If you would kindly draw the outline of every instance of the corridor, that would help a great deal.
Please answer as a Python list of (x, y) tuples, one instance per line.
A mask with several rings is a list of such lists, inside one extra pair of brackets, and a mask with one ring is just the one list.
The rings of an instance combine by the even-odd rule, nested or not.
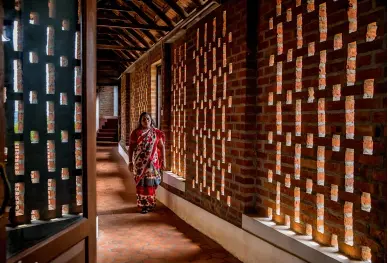
[(185, 262), (234, 263), (240, 262), (215, 242), (205, 236), (187, 224), (159, 202), (155, 212), (144, 215), (137, 212), (135, 190), (135, 186), (124, 161), (117, 152), (117, 148), (100, 147), (97, 151), (97, 207), (99, 222), (97, 251), (98, 255), (98, 263), (162, 263)]

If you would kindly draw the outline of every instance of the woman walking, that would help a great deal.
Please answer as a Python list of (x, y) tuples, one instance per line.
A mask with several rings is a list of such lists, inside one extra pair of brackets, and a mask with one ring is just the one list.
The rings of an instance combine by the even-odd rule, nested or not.
[(149, 113), (144, 112), (140, 115), (138, 127), (131, 134), (130, 138), (129, 157), (130, 161), (129, 166), (129, 170), (133, 172), (136, 185), (137, 200), (137, 204), (143, 214), (147, 213), (155, 208), (156, 204), (155, 196), (157, 187), (161, 181), (161, 170), (165, 170), (165, 144), (164, 146), (165, 137), (163, 132), (156, 128), (153, 120)]

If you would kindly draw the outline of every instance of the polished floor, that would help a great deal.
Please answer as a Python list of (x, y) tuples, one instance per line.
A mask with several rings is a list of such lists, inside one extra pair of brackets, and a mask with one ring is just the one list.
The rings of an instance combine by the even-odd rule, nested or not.
[(117, 148), (99, 147), (97, 153), (97, 203), (99, 235), (98, 240), (98, 263), (164, 263), (185, 262), (232, 263), (240, 262), (226, 251), (219, 245), (187, 224), (159, 202), (156, 211), (145, 215), (138, 213), (136, 206), (135, 187), (131, 176), (127, 169), (126, 165), (117, 152)]

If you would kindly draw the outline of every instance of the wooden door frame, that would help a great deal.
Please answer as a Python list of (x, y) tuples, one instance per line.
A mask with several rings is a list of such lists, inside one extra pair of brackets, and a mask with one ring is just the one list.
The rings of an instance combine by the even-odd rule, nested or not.
[[(6, 130), (5, 125), (5, 113), (3, 100), (4, 78), (4, 50), (3, 46), (4, 46), (2, 41), (0, 41), (0, 163), (4, 160), (5, 134)], [(6, 257), (6, 240), (7, 236), (6, 233), (5, 226), (8, 220), (6, 214), (2, 214), (4, 215), (0, 215), (0, 261), (4, 261)], [(0, 0), (0, 36), (3, 32), (3, 21), (4, 17), (3, 0)], [(3, 189), (0, 189), (1, 195), (1, 199), (5, 198)], [(5, 181), (0, 186), (0, 187), (4, 187)]]
[[(83, 196), (84, 218), (73, 225), (30, 248), (7, 260), (7, 263), (15, 263), (21, 260), (24, 262), (37, 262), (41, 263), (48, 262), (56, 258), (83, 240), (85, 240), (86, 263), (95, 263), (97, 259), (96, 222), (96, 29), (96, 19), (97, 15), (96, 0), (83, 0), (82, 25), (82, 47), (83, 85), (86, 85), (85, 92), (83, 98), (85, 114), (84, 123), (85, 133), (83, 147), (84, 155), (83, 153), (85, 167), (84, 170), (83, 191)], [(4, 78), (3, 74), (4, 56), (2, 43), (0, 43), (0, 92), (2, 90)], [(0, 136), (4, 136), (5, 131), (2, 119), (4, 120), (3, 93), (1, 92), (0, 101)], [(4, 146), (1, 142), (5, 140), (0, 140), (0, 158), (2, 158)], [(4, 240), (0, 229), (0, 245), (3, 245)], [(0, 13), (3, 9), (3, 0), (0, 0)], [(1, 25), (3, 24), (2, 17), (1, 18)]]

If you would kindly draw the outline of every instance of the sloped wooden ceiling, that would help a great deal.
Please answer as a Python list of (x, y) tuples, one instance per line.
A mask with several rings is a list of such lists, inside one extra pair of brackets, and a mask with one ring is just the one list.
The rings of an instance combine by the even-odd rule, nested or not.
[(97, 82), (103, 84), (118, 82), (117, 79), (124, 70), (133, 63), (145, 52), (149, 49), (176, 26), (180, 21), (185, 19), (189, 14), (200, 10), (202, 6), (206, 4), (209, 0), (98, 0), (97, 7)]

